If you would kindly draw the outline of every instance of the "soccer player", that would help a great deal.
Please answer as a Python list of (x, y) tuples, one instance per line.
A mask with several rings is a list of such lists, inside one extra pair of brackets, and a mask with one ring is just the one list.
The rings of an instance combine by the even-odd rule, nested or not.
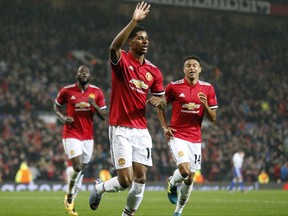
[[(64, 205), (66, 210), (69, 215), (77, 216), (78, 214), (74, 206), (74, 201), (82, 184), (83, 176), (83, 171), (91, 159), (94, 145), (93, 130), (93, 117), (95, 112), (101, 120), (105, 120), (107, 114), (105, 101), (103, 92), (99, 87), (89, 84), (90, 78), (90, 69), (85, 66), (79, 66), (76, 77), (77, 81), (76, 83), (66, 86), (60, 90), (55, 100), (54, 109), (59, 120), (64, 124), (62, 134), (62, 140), (65, 152), (72, 164), (73, 170), (74, 171), (69, 181), (65, 197), (64, 198)], [(64, 104), (66, 108), (66, 113), (63, 108)]]
[[(151, 152), (152, 144), (152, 140), (147, 128), (147, 124), (145, 116), (146, 104), (150, 104), (159, 109), (164, 109), (166, 102), (164, 94), (163, 78), (159, 69), (144, 57), (148, 50), (149, 40), (146, 30), (142, 27), (138, 25), (147, 15), (151, 6), (144, 2), (137, 4), (133, 14), (132, 20), (122, 29), (114, 39), (110, 46), (110, 60), (112, 75), (112, 87), (109, 122), (109, 136), (112, 160), (114, 166), (117, 171), (117, 176), (103, 182), (96, 180), (89, 199), (90, 208), (96, 211), (104, 192), (108, 193), (122, 191), (131, 186), (126, 203), (121, 216), (132, 216), (138, 208), (143, 198), (146, 180), (146, 173), (149, 166), (152, 166)], [(126, 40), (129, 46), (129, 51), (127, 52), (121, 49)], [(149, 89), (153, 96), (147, 100)]]
[(242, 191), (244, 191), (243, 177), (242, 174), (242, 168), (244, 160), (245, 154), (243, 150), (241, 150), (239, 151), (234, 153), (232, 158), (233, 166), (233, 178), (230, 185), (229, 190), (230, 191), (232, 191), (237, 183), (238, 183), (241, 190)]
[[(201, 60), (196, 56), (189, 56), (184, 61), (184, 65), (183, 69), (184, 73), (184, 78), (168, 84), (165, 90), (165, 93), (167, 104), (172, 103), (172, 111), (170, 125), (168, 126), (165, 115), (165, 110), (158, 109), (158, 116), (165, 134), (168, 139), (168, 144), (174, 159), (177, 165), (177, 169), (175, 170), (173, 176), (169, 177), (167, 192), (168, 190), (168, 198), (173, 205), (177, 203), (173, 216), (181, 216), (184, 208), (190, 196), (193, 186), (193, 177), (195, 172), (201, 168), (201, 145), (202, 139), (201, 130), (201, 126), (204, 115), (212, 122), (216, 122), (216, 110), (218, 106), (214, 88), (210, 83), (199, 80), (199, 75), (201, 72)], [(179, 195), (177, 191), (179, 185)]]

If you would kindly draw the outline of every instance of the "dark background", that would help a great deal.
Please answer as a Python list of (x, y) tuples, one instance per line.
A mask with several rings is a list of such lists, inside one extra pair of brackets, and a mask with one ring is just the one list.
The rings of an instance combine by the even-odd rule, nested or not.
[[(281, 178), (281, 170), (287, 169), (288, 141), (288, 120), (287, 116), (288, 106), (288, 71), (288, 24), (286, 16), (263, 15), (170, 6), (152, 5), (151, 11), (142, 24), (147, 30), (151, 42), (147, 58), (161, 69), (165, 84), (183, 77), (182, 68), (183, 60), (187, 55), (195, 54), (201, 57), (205, 63), (200, 79), (212, 83), (215, 88), (219, 104), (217, 125), (212, 125), (205, 120), (203, 124), (202, 173), (206, 181), (226, 181), (231, 179), (231, 159), (233, 152), (243, 148), (246, 153), (244, 168), (245, 181), (256, 181), (259, 173), (264, 170), (269, 174), (271, 182)], [(66, 160), (61, 140), (62, 124), (47, 124), (42, 117), (53, 113), (53, 103), (59, 88), (74, 82), (77, 67), (83, 63), (70, 52), (76, 49), (94, 54), (97, 64), (89, 64), (93, 74), (92, 83), (103, 89), (108, 107), (110, 98), (110, 74), (108, 60), (108, 48), (114, 37), (130, 20), (136, 4), (127, 2), (98, 0), (82, 1), (24, 1), (17, 1), (1, 1), (0, 28), (0, 181), (14, 181), (15, 175), (21, 162), (26, 160), (33, 171), (35, 180), (62, 180)], [(154, 143), (153, 154), (154, 166), (149, 169), (148, 181), (164, 181), (171, 175), (175, 167), (154, 109), (148, 108), (147, 116), (149, 129)], [(95, 123), (95, 149), (92, 162), (85, 174), (87, 180), (94, 179), (103, 167), (113, 172), (110, 159), (107, 122), (101, 122), (97, 119)], [(287, 4), (286, 1), (272, 1), (276, 3)], [(287, 182), (287, 178), (283, 173), (282, 180)]]

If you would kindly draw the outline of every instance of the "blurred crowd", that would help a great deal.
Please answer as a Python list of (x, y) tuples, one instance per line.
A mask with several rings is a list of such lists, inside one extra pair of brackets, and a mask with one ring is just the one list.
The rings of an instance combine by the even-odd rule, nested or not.
[[(217, 124), (213, 125), (204, 120), (203, 124), (202, 167), (201, 172), (206, 181), (226, 181), (231, 179), (232, 175), (231, 159), (234, 152), (242, 148), (245, 152), (244, 169), (245, 181), (257, 181), (257, 177), (264, 169), (272, 181), (287, 181), (288, 157), (288, 36), (288, 26), (287, 17), (277, 17), (192, 9), (152, 5), (150, 15), (142, 24), (149, 34), (150, 46), (147, 58), (162, 70), (165, 84), (183, 77), (182, 68), (184, 57), (194, 53), (204, 60), (204, 69), (199, 79), (212, 83), (215, 88), (219, 104)], [(93, 54), (97, 60), (88, 65), (92, 71), (92, 83), (103, 89), (108, 107), (110, 98), (110, 74), (108, 60), (108, 49), (111, 41), (120, 29), (129, 22), (134, 3), (107, 1), (100, 0), (52, 5), (50, 1), (32, 1), (28, 4), (24, 1), (1, 1), (1, 8), (5, 8), (0, 15), (0, 131), (0, 181), (13, 181), (22, 161), (26, 161), (32, 171), (34, 180), (63, 180), (66, 159), (61, 141), (61, 123), (49, 124), (40, 117), (45, 113), (53, 113), (53, 103), (59, 89), (63, 86), (75, 82), (76, 68), (84, 62), (72, 55), (72, 50), (81, 50)], [(154, 165), (148, 172), (149, 181), (162, 181), (172, 174), (175, 164), (171, 156), (154, 109), (148, 106), (148, 125), (153, 141), (153, 159)], [(108, 123), (95, 120), (95, 149), (92, 161), (84, 177), (94, 179), (101, 169), (108, 169), (113, 173), (110, 157), (108, 135)]]

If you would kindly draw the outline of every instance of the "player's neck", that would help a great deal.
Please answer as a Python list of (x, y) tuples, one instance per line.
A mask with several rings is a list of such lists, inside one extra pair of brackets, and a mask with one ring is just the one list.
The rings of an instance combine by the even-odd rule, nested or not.
[(196, 83), (197, 85), (198, 79), (190, 79), (186, 77), (185, 78), (188, 84), (192, 85), (193, 87)]
[(83, 85), (78, 82), (77, 84), (78, 84), (79, 89), (82, 89), (80, 90), (85, 91), (88, 87), (88, 83)]
[(143, 64), (145, 56), (144, 54), (138, 55), (140, 54), (138, 54), (132, 50), (130, 50), (131, 53), (134, 58), (140, 62), (140, 64)]

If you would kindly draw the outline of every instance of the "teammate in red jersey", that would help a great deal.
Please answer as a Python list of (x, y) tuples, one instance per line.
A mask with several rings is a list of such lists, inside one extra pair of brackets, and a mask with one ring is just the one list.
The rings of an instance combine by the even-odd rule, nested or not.
[[(168, 143), (174, 159), (178, 167), (168, 181), (168, 197), (171, 203), (177, 204), (174, 212), (174, 216), (181, 216), (183, 208), (184, 208), (188, 200), (193, 187), (193, 178), (195, 171), (200, 170), (201, 166), (201, 145), (202, 139), (201, 130), (201, 126), (204, 115), (212, 122), (216, 122), (216, 109), (218, 108), (217, 101), (214, 89), (210, 83), (204, 82), (199, 80), (199, 75), (201, 72), (201, 60), (196, 56), (190, 56), (185, 59), (183, 70), (185, 75), (183, 79), (169, 83), (165, 89), (165, 93), (167, 102), (172, 104), (172, 111), (170, 125), (168, 126), (165, 116), (165, 111), (158, 109), (158, 116), (165, 134), (168, 138)], [(177, 193), (177, 184), (181, 185), (179, 191), (179, 196)]]
[[(105, 120), (107, 114), (104, 96), (102, 90), (94, 85), (89, 84), (90, 78), (90, 71), (88, 67), (84, 66), (79, 66), (77, 73), (77, 82), (61, 89), (55, 101), (54, 108), (58, 118), (64, 124), (62, 134), (62, 140), (65, 152), (72, 163), (74, 172), (70, 180), (64, 200), (64, 206), (69, 215), (78, 215), (74, 207), (74, 200), (76, 197), (81, 186), (83, 178), (83, 171), (87, 164), (90, 162), (92, 155), (94, 143), (93, 136), (93, 117), (95, 112), (101, 120)], [(66, 112), (61, 108), (65, 105), (66, 107)]]
[[(151, 152), (152, 144), (152, 140), (147, 128), (147, 124), (145, 116), (146, 105), (150, 104), (159, 109), (164, 109), (166, 102), (164, 94), (163, 78), (159, 69), (144, 57), (147, 52), (149, 43), (147, 32), (143, 27), (138, 25), (147, 15), (150, 8), (149, 4), (143, 2), (137, 4), (131, 21), (120, 32), (114, 39), (110, 47), (110, 60), (112, 72), (112, 86), (111, 101), (109, 121), (109, 136), (112, 160), (117, 171), (117, 176), (104, 182), (97, 180), (90, 196), (89, 203), (92, 210), (96, 210), (104, 192), (115, 192), (122, 191), (131, 186), (122, 216), (133, 215), (140, 205), (144, 194), (146, 179), (146, 173), (149, 166), (152, 166)], [(128, 52), (121, 49), (126, 40), (130, 48)], [(147, 99), (149, 91), (153, 94), (151, 98)]]

